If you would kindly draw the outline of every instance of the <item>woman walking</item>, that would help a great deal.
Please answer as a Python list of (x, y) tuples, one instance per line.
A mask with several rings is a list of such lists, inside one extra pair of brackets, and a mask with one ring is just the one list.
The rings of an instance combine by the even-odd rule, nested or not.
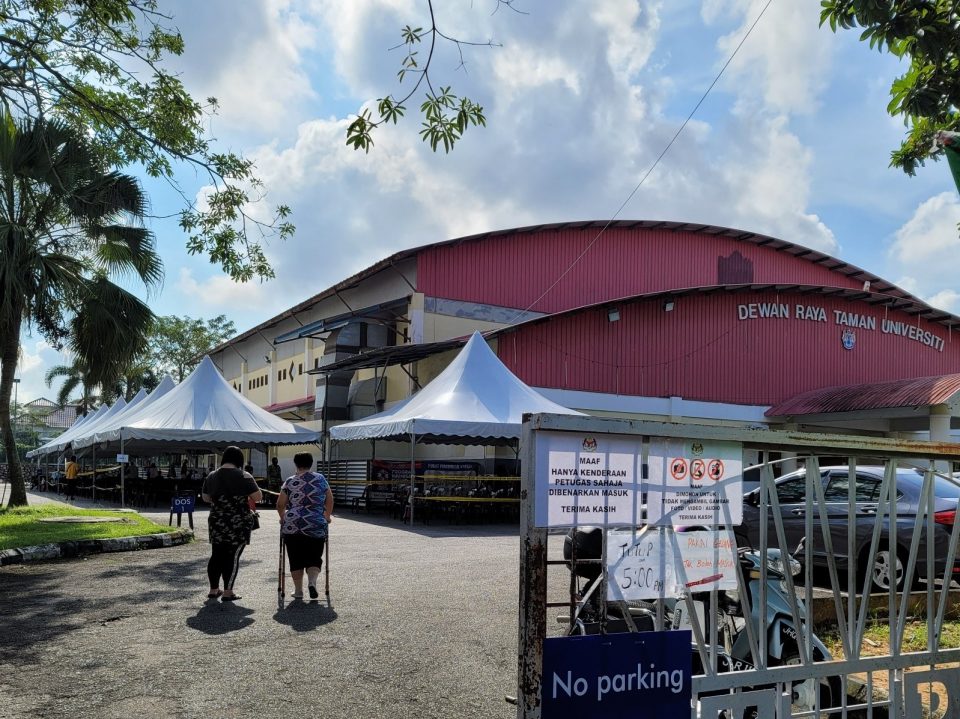
[(294, 586), (293, 599), (301, 599), (303, 595), (302, 579), (305, 569), (308, 577), (308, 590), (311, 599), (317, 599), (319, 595), (316, 585), (322, 564), (323, 553), (334, 502), (332, 491), (324, 475), (311, 471), (314, 463), (310, 453), (299, 453), (293, 458), (297, 473), (284, 481), (277, 502), (277, 510), (280, 517), (282, 539), (285, 544)]
[[(231, 446), (224, 449), (220, 468), (210, 473), (203, 482), (202, 499), (211, 505), (208, 522), (209, 538), (212, 548), (207, 570), (210, 587), (208, 599), (220, 598), (225, 602), (235, 601), (242, 598), (234, 593), (234, 584), (238, 570), (240, 557), (245, 546), (249, 543), (255, 515), (250, 509), (250, 502), (258, 503), (263, 495), (252, 476), (241, 469), (245, 460), (239, 447)], [(223, 588), (219, 587), (222, 578)]]

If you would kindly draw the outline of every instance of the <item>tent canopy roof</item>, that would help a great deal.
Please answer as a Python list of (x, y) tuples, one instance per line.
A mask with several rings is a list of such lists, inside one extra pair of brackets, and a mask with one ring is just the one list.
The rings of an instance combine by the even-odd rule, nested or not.
[(406, 439), (415, 434), (418, 440), (449, 443), (496, 444), (519, 439), (523, 413), (546, 412), (558, 414), (581, 414), (550, 401), (526, 385), (508, 370), (492, 351), (479, 333), (475, 332), (453, 362), (421, 391), (391, 409), (373, 416), (331, 428), (331, 438), (339, 440), (381, 439)]
[(132, 447), (141, 447), (148, 443), (179, 448), (192, 447), (215, 447), (227, 445), (247, 446), (315, 443), (320, 436), (316, 431), (294, 425), (266, 411), (237, 392), (222, 376), (208, 356), (204, 357), (193, 373), (156, 401), (145, 400), (132, 412), (111, 428), (96, 432), (96, 443), (133, 442)]

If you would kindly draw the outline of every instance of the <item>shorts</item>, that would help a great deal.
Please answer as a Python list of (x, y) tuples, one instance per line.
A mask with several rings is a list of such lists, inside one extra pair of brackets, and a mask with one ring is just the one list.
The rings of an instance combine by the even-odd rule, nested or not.
[(304, 569), (308, 567), (321, 567), (326, 538), (318, 538), (300, 534), (283, 534), (290, 570), (295, 571)]

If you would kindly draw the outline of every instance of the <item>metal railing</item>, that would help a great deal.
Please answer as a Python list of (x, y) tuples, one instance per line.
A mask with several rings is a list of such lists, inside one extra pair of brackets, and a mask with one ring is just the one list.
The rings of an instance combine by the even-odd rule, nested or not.
[[(678, 608), (685, 609), (692, 637), (691, 718), (816, 716), (917, 718), (925, 716), (960, 716), (960, 646), (943, 646), (940, 633), (948, 610), (960, 535), (955, 508), (960, 489), (948, 468), (960, 459), (960, 445), (880, 438), (753, 430), (555, 415), (532, 415), (525, 420), (522, 439), (520, 606), (517, 717), (540, 718), (543, 657), (550, 607), (569, 607), (562, 634), (582, 633), (591, 603), (596, 612), (594, 632), (609, 632), (615, 615), (625, 631), (670, 631)], [(806, 470), (789, 475), (795, 481), (788, 489), (775, 474), (773, 461), (755, 465), (761, 477), (747, 526), (718, 523), (733, 530), (739, 557), (756, 556), (756, 563), (736, 562), (736, 590), (684, 591), (678, 597), (665, 594), (641, 605), (608, 597), (608, 556), (579, 558), (579, 562), (600, 562), (600, 577), (588, 586), (577, 582), (577, 555), (558, 558), (549, 555), (551, 529), (537, 525), (536, 496), (547, 479), (537, 450), (546, 433), (612, 438), (635, 445), (638, 471), (632, 491), (649, 490), (650, 443), (665, 440), (738, 443), (745, 450), (796, 454)], [(769, 549), (796, 553), (795, 535), (802, 534), (802, 575), (778, 574), (768, 565)], [(670, 525), (651, 527), (640, 513), (627, 531), (676, 545), (676, 529)], [(775, 636), (762, 620), (777, 597), (785, 601), (781, 619), (789, 637)], [(559, 601), (548, 596), (548, 571), (570, 575), (570, 594)], [(811, 608), (832, 604), (831, 651), (820, 640), (826, 625), (815, 625)], [(865, 647), (866, 634), (880, 616), (889, 630), (889, 643)], [(904, 650), (907, 631), (926, 632), (922, 650)], [(823, 457), (844, 457), (845, 462), (828, 470), (820, 465)], [(845, 497), (833, 490), (830, 479), (843, 480), (848, 481)], [(885, 601), (870, 590), (883, 583), (887, 567)], [(868, 476), (869, 494), (859, 486), (859, 476)], [(790, 496), (802, 483), (802, 497)], [(784, 641), (795, 649), (784, 656)], [(735, 657), (733, 634), (741, 653)], [(922, 591), (908, 597), (914, 585)], [(731, 596), (740, 604), (731, 610)]]

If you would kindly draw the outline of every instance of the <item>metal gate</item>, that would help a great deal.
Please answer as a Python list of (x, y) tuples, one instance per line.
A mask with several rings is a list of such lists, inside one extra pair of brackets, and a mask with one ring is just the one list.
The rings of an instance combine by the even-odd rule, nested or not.
[[(642, 631), (637, 613), (651, 631), (668, 631), (684, 613), (691, 633), (692, 693), (690, 716), (694, 719), (754, 716), (770, 719), (792, 716), (885, 717), (960, 716), (960, 644), (942, 644), (941, 630), (953, 599), (949, 590), (954, 576), (959, 578), (957, 505), (960, 489), (950, 469), (960, 458), (960, 445), (864, 437), (724, 428), (557, 415), (527, 416), (522, 434), (521, 532), (517, 717), (539, 719), (542, 715), (543, 651), (545, 638), (583, 631), (584, 622), (578, 620), (591, 600), (601, 607), (595, 632)], [(537, 525), (536, 496), (547, 479), (537, 447), (548, 439), (546, 435), (583, 437), (584, 445), (608, 438), (634, 446), (638, 460), (634, 491), (649, 491), (651, 447), (661, 441), (732, 442), (766, 459), (747, 469), (759, 475), (759, 486), (745, 501), (752, 502), (750, 525), (736, 528), (736, 590), (684, 591), (672, 599), (664, 592), (643, 606), (606, 596), (609, 580), (606, 551), (599, 560), (601, 573), (593, 588), (576, 586), (576, 543), (573, 556), (559, 557), (560, 532)], [(795, 628), (785, 641), (794, 649), (774, 659), (774, 645), (781, 641), (765, 623), (773, 594), (786, 598), (781, 624)], [(670, 525), (651, 528), (641, 512), (631, 524), (634, 538), (645, 531), (675, 544), (678, 530)], [(780, 569), (787, 563), (786, 553), (796, 553), (804, 569), (801, 574), (771, 569), (772, 550), (781, 550)], [(825, 650), (819, 635), (827, 630), (812, 616), (815, 607), (831, 616), (832, 649)], [(804, 470), (777, 477), (784, 460), (770, 460), (771, 453), (792, 455)], [(726, 594), (740, 600), (741, 622), (725, 613)], [(864, 640), (879, 626), (889, 628), (888, 643)], [(735, 628), (745, 659), (732, 659), (730, 638)], [(882, 596), (869, 590), (885, 578), (889, 587)], [(563, 624), (553, 623), (553, 612), (569, 612)], [(790, 537), (802, 533), (802, 547), (791, 546)], [(555, 592), (569, 583), (569, 595)], [(897, 584), (920, 590), (900, 592)], [(750, 566), (744, 556), (760, 561)]]

